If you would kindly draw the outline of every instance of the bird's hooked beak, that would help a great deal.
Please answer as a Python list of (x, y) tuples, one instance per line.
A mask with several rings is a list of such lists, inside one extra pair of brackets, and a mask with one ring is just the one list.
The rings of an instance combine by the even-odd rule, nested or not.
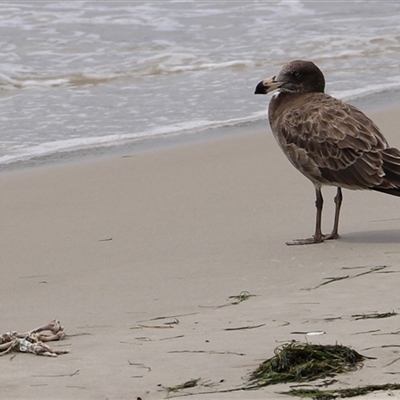
[(275, 90), (280, 88), (283, 84), (284, 83), (276, 80), (276, 76), (272, 76), (274, 77), (267, 78), (263, 80), (257, 85), (255, 90), (255, 94), (267, 94)]

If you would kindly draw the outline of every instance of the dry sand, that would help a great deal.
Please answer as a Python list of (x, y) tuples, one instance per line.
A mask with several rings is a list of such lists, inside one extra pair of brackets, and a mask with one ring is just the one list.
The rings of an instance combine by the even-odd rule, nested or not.
[[(361, 370), (337, 377), (340, 388), (400, 381), (399, 341), (400, 317), (357, 320), (352, 315), (399, 311), (400, 247), (400, 199), (378, 193), (345, 191), (339, 240), (311, 246), (287, 247), (284, 241), (311, 235), (314, 227), (314, 193), (312, 185), (288, 163), (266, 127), (265, 131), (106, 159), (0, 174), (1, 242), (1, 333), (12, 330), (25, 331), (56, 318), (64, 324), (68, 337), (52, 347), (70, 348), (70, 354), (52, 358), (23, 354), (8, 354), (1, 358), (0, 399), (162, 399), (168, 396), (164, 388), (201, 378), (200, 386), (173, 395), (239, 388), (260, 362), (272, 356), (275, 347), (289, 340), (308, 340), (314, 343), (347, 345), (370, 358)], [(290, 386), (270, 386), (261, 390), (194, 395), (193, 399), (270, 399), (289, 398), (276, 393)], [(399, 109), (370, 113), (394, 146), (400, 147), (398, 132)], [(333, 189), (325, 189), (324, 227), (330, 231), (333, 218)], [(256, 295), (237, 305), (231, 304), (243, 290)], [(317, 288), (329, 277), (349, 277)], [(325, 335), (311, 336), (295, 332), (325, 331)], [(361, 275), (377, 266), (387, 266), (382, 271)], [(370, 395), (365, 398), (384, 398), (390, 394)]]

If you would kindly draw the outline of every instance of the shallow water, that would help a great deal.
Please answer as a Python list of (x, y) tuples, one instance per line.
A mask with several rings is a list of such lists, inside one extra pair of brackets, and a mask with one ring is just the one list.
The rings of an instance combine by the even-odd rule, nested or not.
[(292, 59), (309, 59), (317, 63), (326, 74), (327, 92), (353, 102), (365, 97), (400, 91), (400, 2), (318, 2), (292, 1), (269, 2), (251, 1), (141, 1), (129, 2), (107, 1), (39, 2), (33, 1), (2, 2), (0, 6), (0, 110), (1, 119), (0, 140), (0, 163), (4, 164), (39, 156), (63, 154), (67, 151), (104, 145), (129, 143), (138, 138), (175, 134), (187, 135), (208, 128), (239, 124), (264, 119), (268, 98), (253, 95), (255, 86), (262, 78), (275, 74), (281, 65)]

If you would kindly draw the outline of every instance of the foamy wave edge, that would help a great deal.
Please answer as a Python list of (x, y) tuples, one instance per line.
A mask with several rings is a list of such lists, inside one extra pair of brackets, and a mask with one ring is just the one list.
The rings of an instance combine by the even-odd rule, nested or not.
[[(213, 129), (238, 126), (257, 122), (261, 120), (266, 120), (267, 116), (264, 109), (247, 117), (230, 119), (222, 121), (196, 120), (188, 122), (184, 122), (169, 126), (158, 127), (150, 131), (124, 134), (112, 134), (100, 137), (78, 138), (44, 143), (37, 145), (20, 149), (13, 154), (0, 156), (0, 165), (6, 165), (54, 155), (61, 153), (75, 152), (80, 150), (95, 149), (102, 147), (110, 147), (119, 146), (137, 141), (160, 137), (166, 137), (197, 133)], [(352, 101), (379, 94), (398, 92), (400, 98), (400, 81), (396, 86), (391, 83), (378, 86), (372, 85), (362, 88), (354, 90), (335, 92), (331, 92), (330, 94), (345, 101)]]
[(101, 137), (77, 138), (44, 143), (37, 145), (20, 149), (13, 154), (0, 156), (0, 164), (5, 165), (17, 162), (28, 161), (35, 158), (47, 157), (59, 153), (75, 152), (80, 150), (95, 149), (102, 147), (114, 147), (119, 146), (137, 141), (161, 137), (168, 137), (202, 132), (208, 130), (241, 125), (251, 123), (262, 119), (266, 119), (266, 113), (263, 111), (244, 118), (231, 119), (223, 121), (214, 121), (200, 120), (175, 124), (170, 126), (156, 128), (151, 131), (127, 134), (112, 134)]

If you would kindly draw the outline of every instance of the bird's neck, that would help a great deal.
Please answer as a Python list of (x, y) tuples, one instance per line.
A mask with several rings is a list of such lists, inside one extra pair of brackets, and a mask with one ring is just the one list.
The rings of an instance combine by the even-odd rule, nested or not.
[(275, 94), (274, 94), (271, 99), (269, 105), (269, 117), (272, 114), (276, 113), (283, 104), (287, 108), (292, 102), (297, 100), (300, 97), (304, 96), (304, 94), (295, 93), (283, 92), (279, 92)]

